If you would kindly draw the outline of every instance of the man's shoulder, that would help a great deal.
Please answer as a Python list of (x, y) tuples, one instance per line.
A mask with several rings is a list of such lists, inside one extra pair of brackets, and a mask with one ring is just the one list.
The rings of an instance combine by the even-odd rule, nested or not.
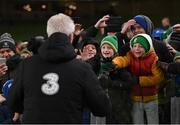
[(79, 59), (73, 59), (72, 61), (73, 65), (75, 63), (77, 67), (84, 68), (90, 68), (91, 67), (89, 63), (86, 62)]

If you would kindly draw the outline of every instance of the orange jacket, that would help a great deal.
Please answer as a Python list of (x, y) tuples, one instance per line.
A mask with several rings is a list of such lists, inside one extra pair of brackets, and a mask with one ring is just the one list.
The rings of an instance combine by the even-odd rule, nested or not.
[(133, 100), (136, 101), (146, 102), (157, 99), (158, 89), (157, 87), (160, 82), (164, 79), (164, 76), (161, 70), (157, 67), (156, 63), (158, 59), (158, 58), (154, 51), (152, 51), (147, 55), (144, 57), (138, 58), (134, 57), (134, 56), (131, 51), (129, 52), (128, 52), (126, 56), (120, 56), (113, 59), (113, 63), (117, 65), (117, 68), (122, 68), (130, 66), (129, 67), (129, 68), (132, 74), (136, 76), (139, 76), (139, 84), (133, 86), (131, 93), (132, 97)]

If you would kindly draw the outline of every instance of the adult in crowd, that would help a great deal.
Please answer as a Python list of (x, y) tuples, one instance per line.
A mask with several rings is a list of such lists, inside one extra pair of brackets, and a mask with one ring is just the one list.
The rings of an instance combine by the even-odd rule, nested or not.
[[(17, 73), (17, 68), (20, 62), (21, 62), (21, 58), (19, 54), (17, 54), (15, 44), (15, 42), (10, 33), (5, 33), (0, 36), (0, 52), (1, 58), (5, 60), (5, 61), (0, 63), (0, 94), (2, 94), (2, 90), (1, 92), (3, 86), (7, 81), (15, 78)], [(4, 122), (11, 123), (16, 121), (17, 122), (18, 117), (19, 119), (19, 115), (18, 113), (12, 114), (7, 110), (7, 108), (3, 108), (5, 109), (3, 110), (7, 112), (3, 115), (9, 116), (5, 118), (1, 121)], [(4, 103), (4, 107), (6, 107), (5, 101)], [(13, 121), (10, 120), (14, 119), (13, 120)], [(10, 121), (7, 121), (8, 120)]]
[(82, 123), (82, 115), (83, 105), (86, 104), (94, 115), (101, 116), (106, 116), (110, 112), (111, 108), (110, 101), (101, 87), (99, 82), (95, 74), (87, 63), (77, 59), (74, 50), (73, 46), (71, 45), (73, 38), (74, 27), (75, 27), (73, 20), (68, 16), (61, 13), (50, 17), (47, 23), (47, 30), (48, 38), (45, 42), (39, 49), (39, 54), (31, 57), (23, 61), (20, 66), (18, 75), (15, 80), (9, 92), (8, 105), (12, 112), (18, 112), (23, 113), (22, 122), (25, 123)]

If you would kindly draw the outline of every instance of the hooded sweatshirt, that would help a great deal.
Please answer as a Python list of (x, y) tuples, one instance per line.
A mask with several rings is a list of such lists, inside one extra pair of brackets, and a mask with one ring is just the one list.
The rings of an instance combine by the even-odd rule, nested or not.
[(106, 95), (100, 85), (96, 76), (93, 72), (91, 68), (88, 64), (77, 59), (72, 46), (68, 41), (67, 35), (60, 33), (53, 33), (48, 39), (39, 49), (39, 54), (31, 57), (22, 62), (19, 68), (19, 72), (18, 76), (15, 80), (14, 83), (10, 89), (10, 92), (8, 100), (9, 109), (13, 112), (23, 112), (23, 117), (22, 122), (25, 123), (82, 123), (82, 112), (83, 106), (85, 102), (94, 115), (101, 116), (107, 115), (110, 111), (110, 103)]

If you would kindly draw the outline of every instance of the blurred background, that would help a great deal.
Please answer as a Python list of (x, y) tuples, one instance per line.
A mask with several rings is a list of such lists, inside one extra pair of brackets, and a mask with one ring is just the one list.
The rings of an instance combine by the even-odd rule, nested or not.
[(0, 34), (7, 32), (11, 33), (13, 37), (17, 41), (22, 40), (20, 41), (25, 41), (36, 35), (46, 35), (46, 23), (49, 17), (60, 12), (69, 15), (74, 19), (76, 23), (80, 23), (85, 28), (93, 24), (100, 18), (104, 15), (107, 14), (114, 16), (121, 16), (123, 23), (129, 19), (138, 14), (142, 14), (146, 15), (150, 17), (154, 23), (155, 27), (161, 27), (161, 19), (166, 16), (170, 18), (171, 24), (180, 23), (180, 0), (0, 0)]

